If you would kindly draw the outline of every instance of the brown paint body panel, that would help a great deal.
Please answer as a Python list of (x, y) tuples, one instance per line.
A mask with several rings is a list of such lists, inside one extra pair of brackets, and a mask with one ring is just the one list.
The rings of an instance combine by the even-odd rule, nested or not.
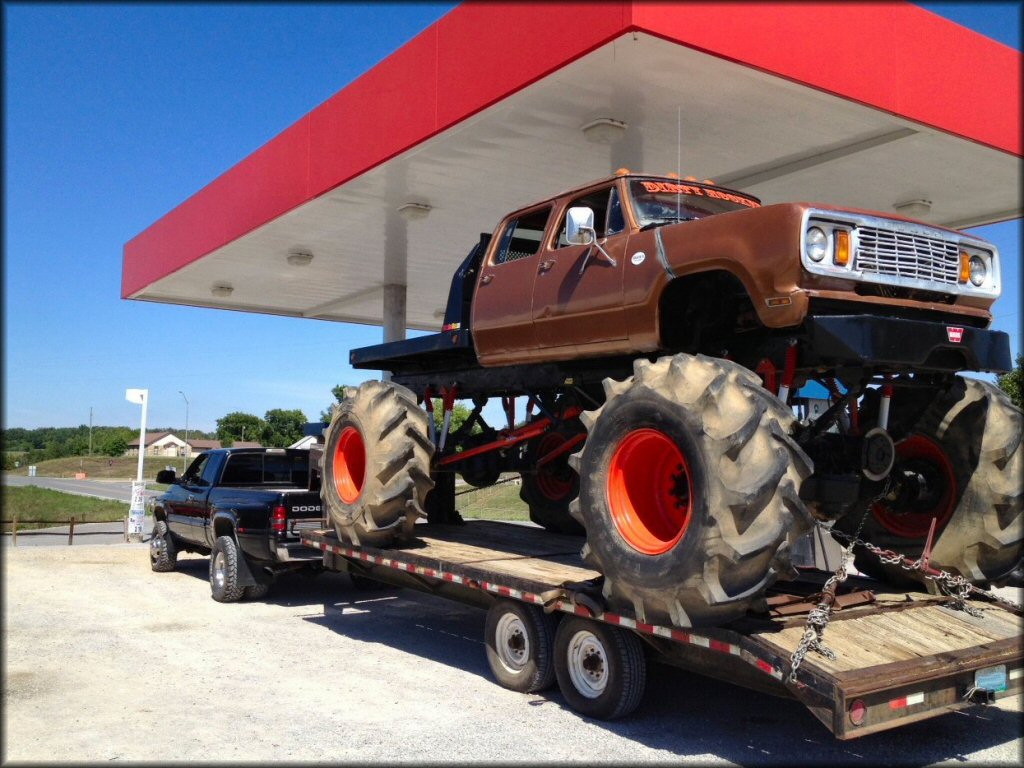
[[(473, 328), (478, 360), (484, 367), (651, 352), (661, 348), (659, 308), (664, 289), (673, 280), (708, 272), (725, 271), (743, 283), (761, 323), (769, 329), (796, 327), (806, 318), (812, 298), (849, 303), (849, 314), (886, 314), (886, 307), (938, 312), (954, 320), (959, 316), (990, 323), (992, 298), (959, 296), (953, 304), (857, 294), (855, 281), (811, 275), (802, 267), (800, 251), (804, 215), (809, 208), (886, 217), (898, 221), (913, 221), (899, 216), (807, 203), (788, 203), (740, 210), (640, 231), (629, 203), (625, 204), (627, 224), (624, 232), (597, 240), (616, 264), (586, 246), (558, 247), (558, 233), (567, 205), (589, 191), (617, 184), (622, 198), (628, 202), (628, 181), (638, 176), (626, 175), (580, 187), (510, 214), (500, 225), (484, 259), (473, 300)], [(503, 264), (493, 263), (506, 223), (552, 203), (553, 209), (538, 254)], [(789, 304), (769, 308), (768, 298), (788, 298)]]

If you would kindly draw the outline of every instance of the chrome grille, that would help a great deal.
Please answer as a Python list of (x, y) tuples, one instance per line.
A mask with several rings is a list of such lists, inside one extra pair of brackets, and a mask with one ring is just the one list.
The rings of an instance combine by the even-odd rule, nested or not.
[(957, 284), (959, 272), (959, 251), (956, 243), (922, 235), (868, 227), (857, 227), (856, 235), (855, 269), (865, 272), (953, 285)]

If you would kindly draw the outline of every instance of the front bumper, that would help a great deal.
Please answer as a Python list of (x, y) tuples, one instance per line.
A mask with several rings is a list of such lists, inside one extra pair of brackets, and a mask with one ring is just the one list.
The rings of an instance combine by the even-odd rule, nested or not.
[(808, 317), (805, 322), (808, 345), (815, 358), (828, 365), (878, 365), (897, 368), (912, 368), (919, 371), (934, 371), (951, 372), (968, 370), (1004, 373), (1012, 368), (1008, 335), (1000, 331), (973, 328), (964, 324), (861, 315), (824, 315)]

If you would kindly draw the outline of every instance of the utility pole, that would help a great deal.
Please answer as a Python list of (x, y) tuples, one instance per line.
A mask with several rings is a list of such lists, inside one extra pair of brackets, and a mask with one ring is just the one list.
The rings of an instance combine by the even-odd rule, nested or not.
[(91, 456), (92, 452), (92, 440), (93, 418), (93, 408), (94, 407), (90, 406), (89, 429), (89, 444), (88, 455)]
[(183, 463), (183, 475), (187, 467), (190, 450), (188, 439), (189, 431), (189, 401), (184, 392), (179, 390), (179, 394), (181, 394), (185, 401), (186, 408), (185, 429), (185, 445), (184, 452), (185, 460)]

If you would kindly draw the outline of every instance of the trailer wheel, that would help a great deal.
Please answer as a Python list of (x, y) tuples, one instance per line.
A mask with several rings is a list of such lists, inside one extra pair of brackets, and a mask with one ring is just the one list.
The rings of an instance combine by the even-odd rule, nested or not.
[(415, 395), (405, 387), (387, 381), (369, 381), (362, 384), (353, 396), (336, 407), (332, 421), (325, 435), (325, 447), (321, 459), (322, 477), (321, 496), (339, 537), (355, 545), (388, 546), (398, 539), (413, 538), (415, 520), (423, 515), (426, 496), (433, 486), (430, 476), (430, 463), (434, 448), (427, 433), (428, 414), (417, 405)]
[(579, 494), (579, 475), (569, 466), (567, 453), (541, 466), (537, 465), (545, 456), (561, 447), (568, 441), (585, 431), (579, 421), (575, 420), (561, 425), (530, 441), (524, 455), (524, 462), (529, 469), (521, 475), (520, 498), (528, 505), (530, 520), (552, 532), (577, 535), (582, 535), (584, 530), (581, 524), (570, 515), (569, 505)]
[(635, 634), (619, 628), (575, 616), (567, 616), (559, 623), (555, 637), (554, 665), (559, 688), (569, 705), (577, 712), (596, 719), (609, 720), (625, 716), (634, 711), (642, 699), (646, 684), (646, 661), (640, 640)]
[(154, 529), (150, 541), (150, 553), (151, 569), (155, 572), (169, 572), (176, 569), (177, 549), (165, 521), (157, 520), (154, 525)]
[(508, 600), (499, 600), (488, 609), (485, 631), (485, 640), (487, 661), (495, 678), (503, 687), (522, 693), (536, 692), (551, 687), (555, 679), (553, 664), (554, 631), (555, 619), (537, 606)]
[(238, 601), (242, 596), (245, 589), (238, 584), (238, 561), (239, 555), (237, 547), (233, 538), (229, 536), (221, 536), (216, 539), (210, 557), (209, 576), (212, 597), (215, 601), (225, 603)]
[[(957, 376), (951, 386), (935, 398), (911, 432), (897, 444), (897, 464), (924, 477), (927, 490), (921, 499), (901, 508), (898, 502), (878, 502), (865, 512), (848, 515), (835, 523), (838, 529), (852, 535), (863, 518), (862, 539), (914, 559), (921, 556), (932, 519), (936, 520), (936, 532), (930, 562), (933, 567), (957, 573), (979, 585), (1020, 581), (1024, 532), (1024, 449), (1022, 445), (1024, 415), (999, 388), (986, 382)], [(859, 571), (904, 587), (925, 580), (916, 573), (883, 563), (867, 550), (858, 550), (855, 556)]]
[(765, 589), (779, 577), (790, 578), (796, 574), (790, 562), (790, 545), (812, 527), (812, 517), (799, 497), (800, 484), (812, 471), (811, 461), (789, 434), (795, 420), (791, 410), (764, 389), (755, 374), (732, 362), (707, 357), (679, 354), (656, 361), (637, 360), (633, 377), (622, 382), (605, 379), (606, 405), (581, 417), (590, 434), (581, 453), (571, 457), (581, 476), (581, 493), (570, 509), (588, 532), (582, 554), (586, 562), (604, 575), (603, 592), (612, 608), (627, 607), (646, 623), (670, 623), (682, 627), (721, 624), (762, 606)]
[(270, 584), (258, 583), (257, 584), (244, 587), (243, 592), (243, 598), (246, 600), (253, 601), (262, 599), (267, 596), (270, 590)]

